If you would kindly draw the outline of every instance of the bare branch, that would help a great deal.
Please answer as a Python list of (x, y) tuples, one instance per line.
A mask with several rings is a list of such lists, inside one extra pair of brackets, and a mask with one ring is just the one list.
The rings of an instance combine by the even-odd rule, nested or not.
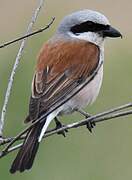
[(0, 158), (4, 157), (6, 155), (11, 152), (16, 150), (22, 146), (22, 144), (18, 144), (18, 145), (12, 147), (7, 150), (9, 151), (3, 152), (4, 151), (0, 152)]
[[(105, 111), (96, 115), (94, 115), (88, 118), (88, 120), (90, 120), (94, 118), (100, 118), (101, 116), (101, 118), (107, 115), (111, 115), (109, 114), (114, 113), (118, 111), (118, 112), (122, 110), (125, 110), (131, 107), (132, 107), (132, 103), (131, 102), (126, 104), (125, 104), (115, 108), (111, 109), (107, 111)], [(17, 137), (12, 137), (10, 138), (1, 138), (0, 141), (0, 146), (8, 143), (15, 139)], [(47, 137), (47, 133), (51, 133), (53, 131), (57, 129), (50, 129), (52, 130), (48, 130), (46, 133), (46, 135)], [(18, 140), (21, 140), (25, 138), (25, 135), (21, 135)]]
[[(21, 44), (17, 55), (16, 58), (11, 74), (9, 80), (8, 85), (5, 96), (4, 103), (2, 109), (0, 121), (0, 135), (1, 137), (3, 133), (3, 129), (5, 118), (6, 112), (9, 99), (11, 92), (11, 91), (13, 84), (15, 74), (21, 58), (23, 50), (25, 46), (27, 39), (23, 39), (22, 43)], [(30, 33), (34, 24), (36, 20), (40, 10), (43, 5), (44, 1), (45, 0), (40, 0), (38, 5), (33, 14), (31, 21), (28, 26), (27, 30), (26, 35)]]
[[(114, 119), (120, 117), (127, 116), (132, 114), (132, 110), (125, 110), (127, 109), (131, 107), (132, 107), (132, 103), (127, 103), (127, 104), (111, 109), (107, 111), (105, 111), (101, 113), (99, 113), (88, 118), (71, 124), (65, 125), (64, 127), (57, 129), (55, 129), (55, 128), (48, 131), (46, 133), (43, 138), (46, 138), (53, 135), (58, 133), (59, 132), (63, 131), (67, 129), (80, 128), (78, 127), (84, 126), (90, 121), (97, 123), (100, 122), (107, 120)], [(12, 148), (11, 145), (15, 143), (14, 142), (22, 140), (25, 138), (25, 134), (24, 133), (26, 132), (24, 129), (23, 133), (21, 133), (17, 136), (13, 138), (8, 138), (2, 141), (1, 141), (0, 145), (4, 144), (9, 143), (5, 149), (0, 153), (0, 158), (4, 157), (6, 155), (11, 152), (16, 150), (22, 146), (22, 143), (14, 146)], [(125, 111), (122, 111), (123, 110)]]
[(55, 17), (52, 18), (52, 19), (45, 27), (33, 32), (29, 33), (28, 34), (23, 36), (10, 41), (5, 43), (1, 45), (0, 44), (0, 48), (3, 48), (7, 46), (17, 42), (23, 39), (33, 36), (46, 30), (52, 25), (55, 19)]

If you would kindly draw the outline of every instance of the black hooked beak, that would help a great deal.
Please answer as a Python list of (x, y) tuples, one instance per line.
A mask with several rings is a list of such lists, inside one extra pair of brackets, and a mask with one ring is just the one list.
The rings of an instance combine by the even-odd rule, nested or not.
[(117, 30), (114, 28), (110, 26), (109, 25), (109, 29), (105, 30), (103, 30), (103, 37), (110, 37), (114, 38), (121, 37), (122, 39), (122, 34)]

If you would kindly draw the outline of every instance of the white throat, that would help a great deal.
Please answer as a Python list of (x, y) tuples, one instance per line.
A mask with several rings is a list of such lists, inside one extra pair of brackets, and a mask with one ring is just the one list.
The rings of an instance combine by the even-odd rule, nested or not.
[(84, 40), (92, 43), (95, 44), (100, 47), (100, 48), (104, 46), (104, 38), (97, 33), (93, 32), (88, 32), (80, 33), (76, 35), (70, 32), (69, 31), (69, 35), (74, 38), (81, 39), (79, 40)]

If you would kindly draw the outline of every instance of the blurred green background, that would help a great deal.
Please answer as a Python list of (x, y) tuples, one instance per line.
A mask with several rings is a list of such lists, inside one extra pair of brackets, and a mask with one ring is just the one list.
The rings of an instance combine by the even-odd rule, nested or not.
[[(55, 16), (56, 20), (52, 27), (47, 31), (29, 39), (23, 54), (15, 79), (6, 117), (6, 121), (4, 131), (4, 136), (14, 136), (21, 130), (24, 128), (23, 121), (28, 111), (28, 102), (30, 94), (30, 89), (33, 72), (35, 66), (37, 53), (44, 42), (53, 35), (59, 22), (65, 15), (77, 10), (86, 8), (99, 11), (105, 14), (109, 19), (112, 25), (119, 29), (123, 35), (123, 39), (108, 39), (105, 45), (105, 58), (104, 79), (102, 88), (99, 96), (97, 100), (92, 106), (87, 109), (89, 113), (93, 114), (130, 101), (132, 100), (132, 49), (132, 2), (129, 0), (119, 0), (115, 1), (101, 0), (100, 1), (96, 0), (54, 0), (50, 1), (46, 0), (44, 6), (34, 27), (34, 30), (38, 29), (48, 23), (51, 17)], [(32, 170), (21, 174), (19, 172), (12, 176), (9, 172), (10, 165), (16, 154), (16, 152), (11, 153), (0, 160), (0, 179), (21, 180), (37, 179), (52, 180), (84, 180), (88, 179), (93, 180), (127, 180), (132, 178), (132, 117), (126, 118), (106, 122), (98, 124), (94, 130), (93, 134), (90, 134), (85, 127), (70, 131), (66, 138), (56, 135), (46, 139), (41, 145)], [(10, 40), (21, 35), (25, 32), (33, 11), (37, 7), (38, 0), (25, 0), (21, 1), (15, 0), (0, 0), (0, 43)], [(2, 107), (4, 96), (12, 66), (14, 62), (20, 43), (20, 42), (6, 48), (0, 49), (0, 107)], [(77, 114), (71, 115), (73, 116), (64, 117), (62, 121), (66, 123), (72, 122), (81, 119)]]

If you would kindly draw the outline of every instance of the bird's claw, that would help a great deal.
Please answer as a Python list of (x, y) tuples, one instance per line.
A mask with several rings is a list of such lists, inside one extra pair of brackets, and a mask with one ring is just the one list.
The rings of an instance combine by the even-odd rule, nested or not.
[[(55, 119), (56, 127), (56, 129), (60, 129), (61, 128), (65, 126), (57, 119)], [(63, 130), (57, 133), (57, 134), (62, 135), (64, 136), (62, 137), (66, 137), (66, 133), (69, 131), (66, 129), (64, 130)]]
[(86, 124), (87, 129), (91, 132), (89, 133), (92, 133), (92, 129), (96, 126), (95, 122), (91, 120), (89, 120)]

